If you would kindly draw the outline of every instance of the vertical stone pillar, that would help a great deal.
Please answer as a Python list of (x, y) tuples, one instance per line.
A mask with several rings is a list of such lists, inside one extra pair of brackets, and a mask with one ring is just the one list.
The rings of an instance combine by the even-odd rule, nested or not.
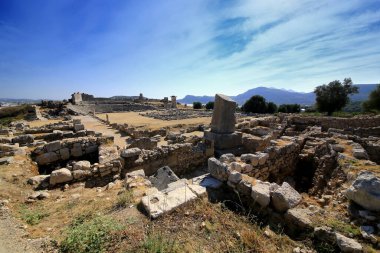
[(171, 96), (171, 107), (173, 108), (177, 108), (176, 96)]
[(227, 96), (220, 94), (215, 94), (215, 100), (212, 119), (211, 124), (211, 131), (214, 133), (219, 133), (223, 134), (228, 133), (233, 133), (235, 130), (235, 125), (236, 121), (235, 114), (236, 106), (236, 102)]

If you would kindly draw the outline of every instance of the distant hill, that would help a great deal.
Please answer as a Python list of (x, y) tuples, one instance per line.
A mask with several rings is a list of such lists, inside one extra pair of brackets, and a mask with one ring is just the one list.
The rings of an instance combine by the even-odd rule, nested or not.
[[(311, 105), (315, 103), (315, 94), (312, 92), (306, 93), (287, 90), (274, 88), (261, 87), (257, 87), (249, 90), (243, 93), (236, 96), (229, 96), (240, 105), (244, 104), (249, 98), (255, 95), (260, 95), (264, 97), (267, 101), (273, 102), (277, 104), (288, 104), (295, 103), (303, 105)], [(359, 87), (359, 93), (354, 95), (351, 97), (352, 101), (362, 101), (367, 99), (371, 91), (375, 89), (377, 84), (356, 84), (355, 86)], [(200, 96), (187, 95), (183, 99), (179, 99), (178, 102), (187, 104), (191, 104), (194, 102), (200, 102), (204, 104), (210, 101), (214, 101), (214, 96)]]

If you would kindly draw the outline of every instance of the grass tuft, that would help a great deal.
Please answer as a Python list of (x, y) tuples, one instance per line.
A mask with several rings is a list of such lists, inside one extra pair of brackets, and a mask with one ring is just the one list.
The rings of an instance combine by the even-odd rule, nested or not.
[(29, 208), (25, 205), (22, 205), (20, 211), (21, 217), (27, 224), (31, 225), (35, 225), (39, 224), (42, 219), (49, 216), (49, 214), (39, 208), (34, 210)]
[(104, 252), (106, 248), (107, 244), (113, 237), (115, 232), (119, 231), (122, 227), (114, 220), (110, 218), (103, 216), (98, 216), (90, 220), (86, 220), (86, 216), (78, 216), (73, 222), (66, 232), (66, 236), (60, 245), (60, 252), (65, 253), (93, 253)]

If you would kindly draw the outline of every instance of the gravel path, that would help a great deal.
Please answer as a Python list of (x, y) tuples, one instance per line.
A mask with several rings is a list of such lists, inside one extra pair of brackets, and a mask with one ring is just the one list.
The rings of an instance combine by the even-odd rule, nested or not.
[(26, 252), (31, 253), (35, 253), (46, 252), (41, 247), (42, 240), (35, 240), (27, 239), (27, 234), (20, 224), (12, 217), (6, 207), (0, 207), (0, 253), (22, 253)]

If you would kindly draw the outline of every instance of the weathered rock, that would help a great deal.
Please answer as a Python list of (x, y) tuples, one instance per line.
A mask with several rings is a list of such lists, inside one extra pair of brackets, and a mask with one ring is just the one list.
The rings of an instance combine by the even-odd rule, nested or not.
[(347, 198), (358, 204), (363, 207), (369, 210), (376, 211), (380, 211), (380, 179), (371, 172), (367, 171), (363, 171), (359, 173), (357, 178), (347, 190), (345, 194)]
[(74, 170), (72, 173), (74, 179), (79, 180), (85, 178), (89, 176), (91, 176), (91, 172), (87, 170)]
[(80, 161), (76, 162), (73, 166), (73, 170), (90, 170), (91, 167), (91, 163), (88, 161)]
[(276, 210), (281, 212), (285, 212), (285, 211), (298, 205), (300, 202), (302, 198), (300, 194), (286, 182), (284, 182), (279, 188), (272, 193), (272, 202)]
[(127, 158), (132, 157), (136, 157), (140, 155), (141, 153), (141, 149), (137, 148), (132, 148), (128, 149), (122, 150), (121, 155), (122, 157)]
[(229, 170), (227, 165), (221, 162), (215, 158), (209, 158), (208, 161), (208, 169), (211, 175), (212, 176), (219, 180), (223, 181), (227, 181), (228, 179), (229, 174)]
[(60, 141), (54, 141), (52, 142), (51, 142), (45, 145), (45, 147), (48, 153), (49, 152), (53, 152), (59, 150), (61, 148), (61, 144)]
[(6, 165), (10, 164), (13, 160), (13, 158), (11, 157), (3, 157), (5, 158), (0, 158), (0, 165)]
[(27, 135), (20, 135), (13, 138), (12, 141), (14, 143), (24, 144), (33, 143), (34, 141), (34, 136), (30, 134), (25, 134)]
[(50, 176), (50, 183), (51, 185), (55, 185), (61, 183), (69, 182), (69, 181), (73, 180), (73, 176), (71, 173), (71, 171), (66, 168), (61, 168), (63, 169), (59, 169), (52, 172)]
[(359, 253), (363, 251), (361, 244), (359, 243), (355, 240), (344, 236), (338, 233), (336, 233), (336, 240), (337, 244), (342, 252), (353, 253)]
[(309, 220), (308, 210), (306, 209), (296, 208), (292, 208), (287, 211), (284, 216), (285, 220), (289, 227), (293, 227), (296, 229), (302, 230), (304, 231), (313, 229), (313, 225), (310, 219)]
[(141, 201), (144, 208), (147, 212), (150, 217), (156, 218), (165, 213), (169, 212), (183, 204), (196, 198), (198, 198), (187, 185), (174, 189), (168, 192), (164, 192), (160, 191), (151, 195), (143, 197)]
[(71, 156), (75, 157), (79, 157), (83, 155), (83, 153), (82, 148), (80, 143), (74, 143), (73, 148), (71, 150)]
[(236, 158), (233, 154), (229, 153), (228, 154), (224, 154), (221, 156), (220, 156), (219, 160), (224, 163), (226, 162), (231, 163), (229, 162), (233, 162), (237, 159)]
[(84, 130), (85, 128), (83, 124), (74, 124), (74, 131), (76, 132)]
[(233, 184), (238, 184), (242, 179), (242, 174), (240, 172), (236, 171), (232, 171), (229, 173), (228, 180), (229, 182)]
[(70, 157), (70, 152), (68, 148), (63, 148), (62, 150), (61, 148), (59, 152), (62, 160), (68, 160)]
[(270, 201), (270, 183), (268, 182), (263, 182), (259, 180), (256, 180), (255, 184), (252, 185), (251, 192), (251, 196), (255, 202), (257, 202), (261, 207), (265, 207), (269, 205)]
[(249, 163), (253, 165), (251, 166), (257, 166), (259, 162), (259, 157), (258, 155), (250, 154), (245, 154), (241, 155), (240, 159), (246, 163)]
[(230, 98), (224, 95), (220, 94), (216, 94), (215, 97), (215, 102), (211, 124), (211, 131), (215, 133), (223, 133), (221, 134), (229, 133), (233, 133), (235, 130), (235, 123), (236, 121), (235, 116), (236, 102), (235, 102)]
[(42, 183), (42, 182), (50, 177), (49, 175), (39, 175), (32, 177), (27, 180), (27, 183), (31, 185), (38, 185)]
[(48, 152), (50, 153), (45, 153), (36, 157), (36, 162), (40, 165), (45, 165), (59, 160), (59, 159), (58, 155), (54, 152)]
[(353, 156), (358, 159), (369, 159), (367, 152), (363, 149), (360, 149), (354, 148), (352, 151)]

